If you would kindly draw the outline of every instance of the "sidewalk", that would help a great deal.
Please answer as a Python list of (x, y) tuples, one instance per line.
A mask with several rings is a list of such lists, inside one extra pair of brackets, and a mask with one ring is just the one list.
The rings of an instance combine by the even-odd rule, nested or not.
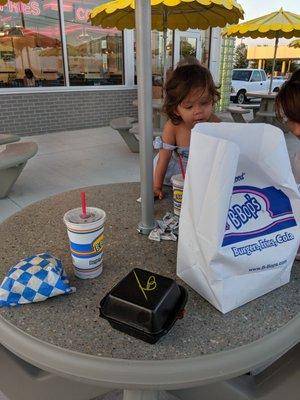
[(35, 141), (39, 147), (37, 155), (29, 160), (9, 195), (7, 199), (0, 199), (0, 222), (22, 208), (34, 202), (55, 194), (73, 189), (87, 186), (134, 181), (139, 181), (139, 155), (131, 153), (117, 132), (108, 127), (83, 130), (54, 133), (37, 136), (21, 137), (21, 141)]

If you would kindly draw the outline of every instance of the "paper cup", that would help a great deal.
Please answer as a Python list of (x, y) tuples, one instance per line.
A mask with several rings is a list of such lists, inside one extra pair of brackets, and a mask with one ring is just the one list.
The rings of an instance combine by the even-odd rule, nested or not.
[(100, 275), (102, 271), (103, 250), (104, 236), (104, 223), (106, 218), (106, 214), (102, 209), (91, 207), (87, 207), (87, 218), (83, 219), (82, 216), (82, 209), (80, 208), (72, 209), (65, 213), (63, 220), (66, 225), (69, 239), (71, 255), (74, 268), (74, 272), (77, 277), (84, 279), (94, 278)]
[(179, 175), (174, 175), (171, 177), (171, 181), (173, 188), (173, 196), (174, 214), (175, 214), (179, 216), (180, 214), (182, 199), (184, 183), (184, 180), (181, 174), (177, 174)]

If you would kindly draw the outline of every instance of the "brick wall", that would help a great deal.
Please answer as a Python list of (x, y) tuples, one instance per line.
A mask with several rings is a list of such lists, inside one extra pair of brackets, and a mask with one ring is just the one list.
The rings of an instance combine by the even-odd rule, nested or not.
[(137, 90), (108, 90), (106, 91), (85, 91), (41, 93), (6, 94), (0, 95), (0, 133), (14, 133), (22, 135), (32, 135), (69, 130), (97, 127), (109, 125), (109, 121), (113, 118), (120, 116), (137, 116), (137, 108), (132, 105), (132, 101), (137, 97)]

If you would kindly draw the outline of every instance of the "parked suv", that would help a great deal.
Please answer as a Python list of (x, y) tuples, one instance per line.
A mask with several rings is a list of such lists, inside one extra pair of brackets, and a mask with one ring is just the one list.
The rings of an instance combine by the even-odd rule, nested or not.
[[(248, 91), (265, 91), (269, 90), (270, 81), (267, 77), (265, 71), (261, 69), (233, 69), (232, 79), (231, 86), (232, 84), (230, 98), (234, 103), (244, 104), (247, 100), (246, 93)], [(272, 83), (272, 91), (277, 92), (284, 81), (285, 80), (274, 79)]]

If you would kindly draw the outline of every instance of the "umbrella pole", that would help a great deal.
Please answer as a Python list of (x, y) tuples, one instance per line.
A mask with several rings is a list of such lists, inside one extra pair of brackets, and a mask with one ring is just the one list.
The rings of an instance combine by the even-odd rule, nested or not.
[(279, 41), (278, 37), (276, 37), (275, 42), (274, 54), (272, 66), (272, 70), (270, 82), (269, 89), (269, 95), (272, 91), (273, 74), (274, 73), (275, 67), (276, 57), (278, 45), (278, 41)]
[(138, 101), (139, 139), (140, 161), (141, 203), (142, 219), (138, 226), (139, 233), (147, 234), (155, 227), (154, 214), (153, 177), (153, 150), (152, 139), (153, 135), (152, 116), (152, 65), (151, 42), (151, 5), (149, 0), (136, 0), (135, 18), (137, 47), (137, 68), (138, 90)]
[(162, 98), (163, 96), (163, 91), (164, 85), (166, 81), (167, 67), (167, 25), (167, 12), (165, 9), (163, 12), (163, 54), (163, 71), (162, 90)]

